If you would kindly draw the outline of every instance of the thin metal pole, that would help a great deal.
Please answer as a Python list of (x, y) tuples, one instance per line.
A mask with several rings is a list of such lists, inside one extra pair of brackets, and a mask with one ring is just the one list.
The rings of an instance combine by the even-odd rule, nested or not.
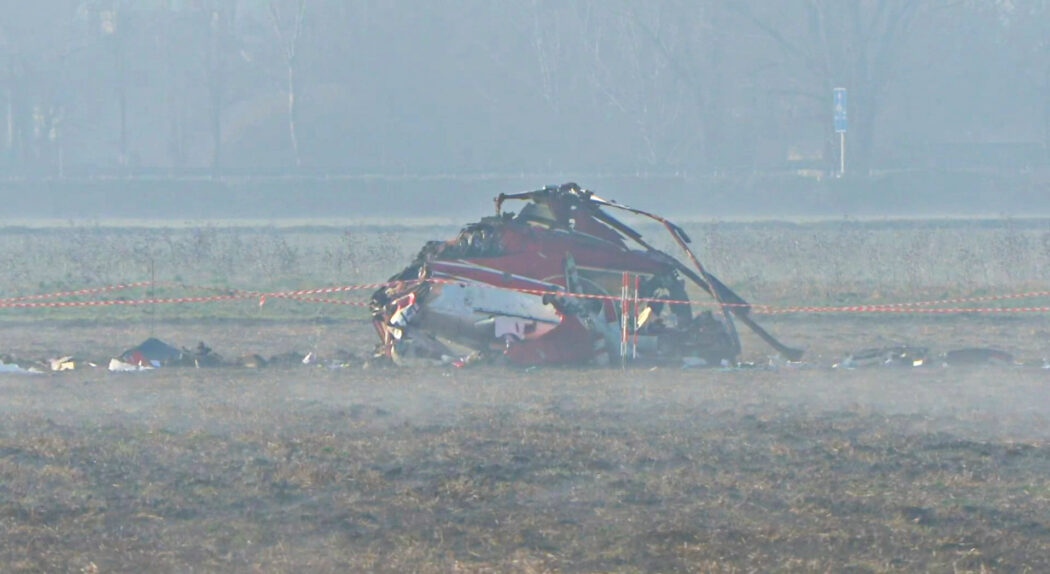
[(840, 176), (844, 175), (845, 169), (845, 132), (840, 132)]
[(620, 348), (621, 366), (622, 370), (626, 370), (627, 362), (628, 340), (628, 320), (629, 306), (628, 302), (629, 292), (629, 276), (628, 272), (622, 272), (621, 295), (621, 335)]
[(149, 332), (151, 337), (155, 335), (155, 323), (157, 310), (155, 289), (156, 285), (155, 266), (155, 259), (151, 251), (150, 260), (150, 274), (149, 297), (152, 301), (150, 308)]
[(640, 275), (635, 275), (634, 280), (633, 306), (632, 315), (633, 336), (632, 339), (632, 360), (637, 360), (638, 332), (639, 300)]

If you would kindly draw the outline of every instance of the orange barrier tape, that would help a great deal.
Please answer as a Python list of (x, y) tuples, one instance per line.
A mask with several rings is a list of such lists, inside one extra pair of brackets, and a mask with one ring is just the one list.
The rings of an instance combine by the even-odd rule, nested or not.
[(286, 296), (284, 297), (344, 292), (365, 289), (377, 289), (383, 287), (387, 287), (401, 285), (417, 284), (421, 282), (420, 280), (413, 280), (409, 281), (401, 281), (361, 284), (310, 289), (278, 292), (270, 294), (273, 296)]
[(239, 300), (258, 298), (264, 300), (271, 297), (310, 302), (356, 306), (368, 306), (368, 302), (347, 301), (334, 299), (301, 297), (290, 296), (280, 293), (262, 293), (238, 292), (234, 294), (206, 296), (129, 299), (96, 300), (84, 301), (0, 301), (0, 308), (43, 308), (88, 307), (126, 305), (194, 303)]
[(66, 301), (32, 302), (21, 301), (9, 302), (0, 302), (0, 308), (36, 308), (59, 307), (82, 307), (128, 305), (159, 304), (220, 301), (224, 300), (247, 299), (246, 295), (236, 294), (234, 295), (224, 295), (193, 297), (129, 299), (97, 300), (89, 301)]
[(154, 285), (154, 286), (173, 285), (166, 283), (156, 283), (149, 281), (142, 281), (130, 283), (68, 291), (39, 294), (6, 298), (0, 298), (0, 303), (30, 300), (54, 298), (79, 295), (100, 293)]
[[(1050, 291), (1033, 291), (1024, 293), (947, 299), (935, 301), (892, 303), (871, 305), (833, 306), (781, 306), (749, 303), (743, 304), (724, 303), (724, 307), (749, 307), (754, 314), (781, 314), (805, 312), (823, 313), (840, 312), (873, 313), (879, 312), (890, 313), (996, 313), (1019, 312), (1050, 312), (1050, 306), (1004, 307), (1000, 308), (974, 307), (933, 308), (933, 305), (953, 303), (976, 302), (1010, 299), (1018, 299), (1050, 296)], [(504, 287), (481, 283), (476, 283), (480, 286), (540, 295), (552, 294), (557, 295), (570, 295), (577, 298), (586, 298), (606, 300), (619, 300), (617, 296), (602, 294), (565, 293), (565, 291)], [(719, 302), (638, 297), (639, 302), (657, 302), (671, 304), (688, 304), (694, 306), (716, 306)], [(466, 282), (446, 279), (430, 278), (428, 282), (447, 284), (465, 284)]]
[(294, 296), (283, 293), (278, 292), (274, 293), (255, 293), (257, 294), (246, 293), (246, 297), (259, 297), (261, 307), (268, 298), (273, 298), (291, 300), (302, 302), (314, 303), (333, 304), (367, 307), (371, 303), (360, 301), (349, 301), (337, 299)]
[[(261, 292), (215, 287), (195, 286), (166, 282), (145, 281), (83, 289), (5, 298), (0, 298), (0, 308), (93, 307), (98, 306), (191, 303), (226, 301), (257, 298), (262, 305), (268, 298), (284, 299), (304, 302), (368, 307), (369, 302), (313, 297), (309, 295), (329, 294), (387, 287), (402, 287), (426, 282), (442, 284), (467, 284), (467, 281), (436, 278), (429, 279), (360, 284), (285, 291)], [(986, 307), (934, 307), (938, 305), (1042, 297), (1050, 297), (1050, 291), (1031, 291), (1021, 293), (953, 298), (930, 301), (838, 306), (784, 306), (760, 304), (724, 304), (728, 307), (749, 306), (754, 314), (827, 313), (911, 313), (934, 314), (985, 313), (1050, 313), (1050, 306)], [(37, 300), (116, 291), (138, 287), (177, 287), (185, 289), (219, 291), (217, 295), (191, 297), (176, 297), (75, 301), (35, 301)], [(620, 297), (603, 294), (568, 293), (559, 290), (503, 287), (482, 283), (472, 283), (479, 286), (538, 295), (570, 295), (574, 297), (616, 301)], [(717, 306), (718, 302), (638, 297), (637, 301), (700, 306)]]
[[(567, 295), (576, 298), (607, 300), (614, 300), (619, 301), (621, 297), (605, 294), (571, 293), (561, 290), (549, 290), (498, 286), (484, 283), (472, 283), (478, 286), (489, 288), (507, 290), (536, 295)], [(714, 306), (719, 304), (714, 301), (699, 301), (638, 297), (638, 302), (659, 302), (673, 304), (688, 304), (696, 306)], [(427, 278), (426, 282), (442, 284), (465, 284), (470, 283), (465, 281), (435, 278)], [(726, 307), (741, 306), (752, 306), (749, 304), (735, 304), (725, 303)]]
[(1050, 306), (1006, 307), (952, 307), (946, 308), (862, 305), (858, 306), (825, 307), (815, 306), (780, 307), (765, 306), (752, 310), (756, 314), (818, 313), (886, 313), (949, 314), (976, 313), (1050, 312)]
[(953, 298), (928, 301), (878, 304), (881, 307), (931, 307), (936, 305), (966, 303), (1013, 299), (1023, 299), (1041, 297), (1050, 297), (1050, 291), (1032, 291), (1021, 293)]

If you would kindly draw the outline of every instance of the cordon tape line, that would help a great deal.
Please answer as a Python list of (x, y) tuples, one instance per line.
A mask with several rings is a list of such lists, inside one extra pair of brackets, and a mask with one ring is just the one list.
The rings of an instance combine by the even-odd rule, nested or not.
[(179, 288), (189, 290), (217, 291), (222, 293), (229, 294), (235, 291), (228, 288), (208, 286), (197, 286), (174, 282), (139, 281), (135, 282), (75, 290), (28, 295), (4, 298), (0, 298), (0, 303), (46, 299), (75, 296), (145, 287), (156, 288)]
[(244, 295), (238, 294), (234, 295), (224, 295), (189, 297), (152, 298), (142, 299), (123, 299), (80, 301), (58, 301), (36, 302), (21, 301), (11, 302), (0, 302), (0, 308), (37, 308), (60, 307), (83, 307), (106, 306), (180, 303), (205, 302), (244, 299), (249, 298)]
[[(61, 292), (48, 293), (0, 299), (0, 308), (49, 308), (110, 306), (123, 305), (128, 306), (154, 304), (199, 303), (260, 298), (260, 304), (268, 298), (275, 298), (319, 303), (358, 306), (368, 306), (368, 302), (350, 301), (327, 298), (305, 297), (299, 293), (330, 293), (357, 290), (385, 284), (370, 284), (284, 292), (269, 292), (247, 291), (226, 288), (184, 285), (172, 283), (163, 284), (146, 281), (133, 283)], [(155, 286), (178, 287), (190, 290), (219, 291), (223, 294), (205, 296), (175, 297), (160, 297), (129, 299), (115, 299), (76, 301), (35, 301), (37, 300), (106, 292), (145, 286)]]
[(1019, 293), (981, 296), (953, 298), (927, 301), (877, 304), (877, 306), (886, 307), (931, 307), (939, 305), (965, 303), (982, 302), (998, 300), (1035, 298), (1040, 297), (1046, 297), (1050, 296), (1050, 291), (1031, 291)]
[(199, 303), (238, 300), (247, 300), (259, 298), (261, 304), (268, 298), (281, 298), (306, 302), (310, 302), (356, 306), (368, 306), (368, 302), (346, 301), (334, 299), (283, 296), (281, 293), (265, 294), (242, 292), (237, 294), (188, 297), (147, 298), (139, 299), (121, 299), (78, 301), (16, 301), (0, 302), (0, 308), (58, 308), (116, 306), (121, 305), (128, 306), (156, 304)]
[(0, 298), (0, 303), (31, 300), (46, 299), (81, 295), (115, 291), (148, 286), (158, 286), (175, 285), (167, 283), (157, 283), (150, 281), (140, 281), (131, 283), (121, 284), (68, 291), (47, 293), (5, 298)]
[[(0, 299), (0, 308), (94, 307), (99, 306), (192, 303), (253, 299), (258, 299), (261, 306), (270, 298), (365, 307), (369, 302), (313, 297), (307, 295), (338, 293), (386, 287), (401, 287), (424, 283), (471, 285), (539, 295), (568, 295), (573, 297), (606, 300), (620, 300), (619, 296), (604, 294), (568, 293), (562, 290), (509, 287), (440, 278), (427, 278), (376, 283), (371, 283), (285, 291), (264, 292), (215, 287), (197, 286), (166, 282), (143, 281), (93, 288), (6, 298)], [(725, 307), (748, 306), (756, 314), (825, 313), (908, 313), (931, 314), (994, 313), (1018, 313), (1050, 312), (1050, 306), (986, 307), (934, 307), (938, 305), (1013, 299), (1020, 299), (1050, 296), (1050, 291), (1030, 291), (1022, 293), (965, 297), (928, 301), (838, 306), (790, 306), (759, 304), (740, 304), (724, 303)], [(77, 301), (33, 301), (38, 300), (124, 290), (138, 287), (176, 287), (194, 290), (220, 291), (217, 295), (189, 297), (174, 297)], [(717, 306), (719, 302), (639, 297), (636, 301), (701, 306)]]
[(402, 281), (375, 283), (361, 284), (310, 289), (276, 292), (274, 293), (284, 296), (295, 296), (321, 294), (344, 292), (365, 289), (371, 289), (394, 286), (416, 284), (420, 283), (422, 280), (411, 280), (409, 281)]
[(859, 306), (837, 307), (777, 307), (753, 310), (754, 314), (761, 314), (816, 313), (838, 312), (845, 313), (893, 313), (916, 314), (955, 314), (978, 313), (1027, 313), (1032, 312), (1039, 313), (1050, 312), (1050, 306), (1018, 307), (953, 307), (947, 308), (913, 307)]
[[(1034, 291), (1025, 293), (949, 299), (937, 301), (841, 306), (785, 306), (751, 303), (722, 303), (726, 307), (749, 307), (754, 314), (778, 314), (808, 312), (830, 313), (837, 312), (875, 313), (986, 313), (1025, 312), (1049, 312), (1050, 307), (1037, 306), (1019, 307), (985, 308), (974, 307), (934, 308), (933, 305), (942, 304), (1028, 298), (1050, 296), (1050, 291)], [(566, 295), (578, 298), (587, 298), (605, 300), (621, 300), (620, 296), (604, 294), (569, 293), (562, 291), (498, 286), (482, 283), (473, 283), (480, 286), (497, 289), (503, 289), (538, 295)], [(695, 306), (719, 306), (717, 301), (680, 300), (649, 297), (638, 297), (638, 302), (657, 302), (669, 304), (689, 304)], [(447, 279), (431, 278), (427, 282), (446, 284), (466, 284), (467, 282)]]
[[(585, 293), (572, 293), (562, 290), (534, 289), (528, 288), (500, 286), (483, 283), (470, 283), (478, 286), (488, 288), (506, 290), (539, 295), (559, 295), (577, 298), (620, 301), (622, 296), (617, 295)], [(671, 304), (690, 304), (696, 306), (718, 306), (718, 301), (704, 301), (682, 300), (647, 297), (638, 297), (638, 302), (659, 302)], [(465, 285), (469, 282), (438, 278), (427, 278), (424, 282), (443, 284), (452, 284)], [(742, 307), (755, 306), (749, 303), (740, 304), (724, 303), (726, 307), (738, 306)]]
[[(869, 304), (862, 307), (897, 308), (895, 307), (931, 307), (937, 305), (1012, 299), (1023, 299), (1041, 297), (1050, 297), (1050, 291), (1031, 291), (1020, 293), (952, 298), (927, 301)], [(562, 290), (549, 290), (499, 286), (482, 283), (474, 283), (480, 286), (485, 287), (510, 290), (533, 294), (571, 295), (571, 297), (616, 300), (620, 300), (621, 296), (605, 294), (577, 293), (568, 293)], [(648, 297), (638, 297), (639, 302), (659, 302), (673, 304), (689, 304), (697, 306), (717, 306), (719, 302), (713, 301), (685, 300)], [(722, 303), (727, 307), (743, 307), (776, 309), (784, 306), (755, 303)], [(464, 281), (438, 278), (428, 278), (427, 282), (446, 284), (468, 284)], [(852, 306), (842, 306), (841, 310), (852, 310)], [(838, 308), (827, 306), (821, 307), (831, 310)]]
[(248, 297), (258, 297), (259, 301), (259, 306), (263, 306), (268, 298), (273, 298), (298, 301), (301, 302), (330, 304), (367, 307), (371, 304), (369, 302), (359, 301), (350, 301), (337, 299), (325, 298), (305, 297), (288, 295), (284, 293), (259, 293), (257, 294), (247, 294)]

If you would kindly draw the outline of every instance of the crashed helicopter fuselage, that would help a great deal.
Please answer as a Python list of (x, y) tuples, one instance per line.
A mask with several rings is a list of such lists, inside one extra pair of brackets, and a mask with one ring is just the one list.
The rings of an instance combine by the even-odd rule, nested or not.
[[(376, 354), (400, 364), (420, 360), (460, 363), (475, 359), (498, 359), (517, 365), (602, 363), (623, 356), (629, 339), (631, 357), (646, 360), (697, 358), (710, 365), (735, 361), (741, 350), (733, 319), (743, 322), (788, 359), (797, 360), (802, 352), (783, 345), (751, 320), (747, 303), (704, 269), (687, 244), (691, 241), (681, 228), (661, 217), (606, 200), (571, 183), (496, 198), (496, 215), (466, 226), (454, 240), (429, 242), (411, 264), (371, 296), (372, 320), (380, 339)], [(626, 210), (661, 222), (687, 255), (692, 267), (646, 243), (640, 234), (608, 213), (613, 209)], [(686, 280), (711, 295), (710, 307), (695, 314), (687, 293)], [(528, 201), (519, 213), (504, 212), (501, 207), (506, 200)], [(625, 304), (624, 274), (632, 278), (629, 306)]]

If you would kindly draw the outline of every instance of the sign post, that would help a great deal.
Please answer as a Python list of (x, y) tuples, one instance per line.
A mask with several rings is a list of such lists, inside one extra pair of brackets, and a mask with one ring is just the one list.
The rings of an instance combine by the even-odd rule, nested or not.
[(845, 169), (845, 134), (847, 130), (847, 92), (846, 88), (838, 87), (833, 89), (833, 107), (834, 129), (840, 136), (840, 176), (844, 175)]

